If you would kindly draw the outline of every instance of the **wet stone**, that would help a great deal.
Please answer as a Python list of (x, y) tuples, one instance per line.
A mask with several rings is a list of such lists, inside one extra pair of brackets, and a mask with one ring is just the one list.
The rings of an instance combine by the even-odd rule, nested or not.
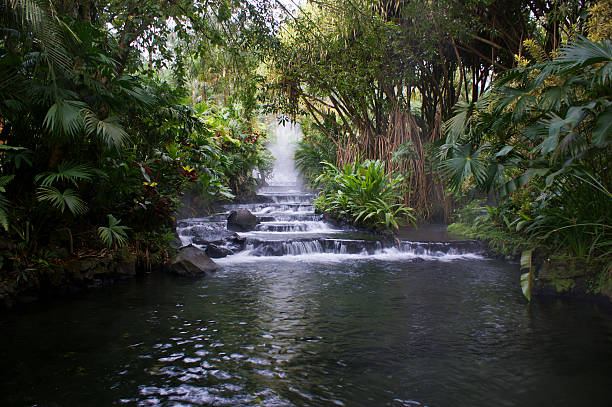
[(205, 252), (209, 257), (214, 258), (222, 258), (227, 256), (233, 254), (233, 251), (227, 248), (218, 246), (214, 244), (209, 244), (206, 248)]
[(237, 209), (239, 210), (232, 211), (228, 217), (227, 222), (227, 229), (231, 231), (238, 231), (244, 232), (253, 230), (258, 223), (259, 223), (259, 219), (248, 210), (246, 209)]

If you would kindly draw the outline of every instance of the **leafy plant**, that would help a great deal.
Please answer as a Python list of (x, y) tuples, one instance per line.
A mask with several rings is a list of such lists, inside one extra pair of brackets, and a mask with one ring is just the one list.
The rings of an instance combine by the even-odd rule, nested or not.
[(322, 189), (314, 204), (319, 210), (329, 212), (338, 216), (345, 217), (360, 225), (390, 229), (397, 229), (402, 222), (406, 221), (414, 223), (415, 219), (411, 209), (400, 203), (400, 197), (397, 191), (403, 180), (402, 177), (389, 178), (385, 172), (384, 162), (367, 160), (361, 163), (347, 164), (339, 168), (328, 162), (323, 162), (327, 169), (314, 181)]
[(102, 226), (98, 227), (98, 234), (102, 242), (109, 248), (114, 248), (116, 249), (125, 246), (128, 240), (128, 237), (126, 231), (130, 229), (128, 226), (119, 225), (120, 220), (116, 219), (112, 214), (107, 214), (109, 223), (108, 227)]
[(35, 176), (34, 181), (40, 183), (41, 186), (50, 186), (55, 183), (70, 183), (77, 187), (78, 181), (91, 181), (94, 174), (90, 166), (79, 164), (67, 161), (59, 164), (57, 170), (53, 172), (47, 171), (39, 174)]
[(37, 189), (36, 197), (40, 202), (49, 202), (51, 206), (58, 210), (63, 214), (67, 208), (73, 215), (80, 215), (85, 213), (88, 209), (86, 202), (78, 196), (78, 195), (72, 188), (66, 188), (62, 193), (58, 188), (51, 186), (42, 186)]
[(500, 75), (486, 94), (476, 102), (456, 104), (454, 116), (445, 122), (446, 143), (439, 149), (440, 166), (452, 188), (460, 189), (470, 185), (486, 191), (496, 191), (502, 200), (492, 221), (507, 231), (540, 245), (560, 248), (577, 257), (606, 259), (612, 240), (612, 197), (609, 192), (612, 186), (609, 168), (609, 154), (612, 139), (612, 45), (610, 41), (593, 42), (581, 36), (563, 47), (554, 59), (530, 66), (507, 71)]
[(91, 181), (93, 178), (93, 170), (86, 165), (69, 162), (63, 162), (58, 165), (57, 171), (51, 172), (49, 171), (41, 173), (34, 177), (34, 181), (41, 185), (36, 192), (37, 199), (42, 202), (48, 202), (54, 208), (58, 210), (62, 213), (67, 209), (74, 215), (80, 215), (85, 213), (88, 209), (86, 202), (80, 197), (74, 189), (70, 188), (66, 188), (62, 191), (51, 184), (71, 184), (75, 187), (78, 187), (78, 181)]

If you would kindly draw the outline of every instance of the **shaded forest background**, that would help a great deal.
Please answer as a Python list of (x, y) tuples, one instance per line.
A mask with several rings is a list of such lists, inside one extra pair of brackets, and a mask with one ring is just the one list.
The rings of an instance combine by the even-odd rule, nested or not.
[[(48, 1), (2, 0), (0, 7), (0, 173), (1, 264), (6, 278), (26, 279), (69, 258), (93, 252), (135, 259), (144, 270), (165, 259), (173, 238), (174, 218), (184, 192), (196, 197), (203, 207), (251, 195), (260, 181), (253, 177), (254, 168), (265, 175), (272, 163), (265, 149), (267, 127), (261, 118), (272, 113), (300, 122), (306, 134), (295, 157), (306, 179), (322, 190), (318, 209), (342, 214), (356, 221), (393, 228), (403, 219), (447, 222), (458, 215), (460, 232), (511, 243), (510, 252), (536, 247), (605, 263), (600, 269), (610, 275), (611, 240), (610, 149), (612, 46), (612, 1), (400, 1), (336, 0), (301, 3), (270, 1)], [(377, 188), (390, 191), (379, 204)], [(497, 204), (486, 207), (478, 199), (487, 197)], [(359, 184), (371, 186), (365, 197)]]

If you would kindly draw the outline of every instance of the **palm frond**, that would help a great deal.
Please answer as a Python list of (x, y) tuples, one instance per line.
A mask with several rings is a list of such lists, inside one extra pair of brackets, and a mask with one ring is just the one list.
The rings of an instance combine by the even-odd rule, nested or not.
[(607, 107), (605, 111), (598, 116), (592, 135), (593, 141), (598, 147), (602, 148), (612, 142), (612, 105)]
[(443, 123), (443, 130), (446, 135), (446, 144), (453, 144), (460, 140), (461, 137), (465, 134), (465, 130), (468, 125), (469, 120), (474, 110), (474, 103), (458, 102), (454, 109), (454, 115), (449, 119)]
[(120, 220), (116, 219), (111, 213), (108, 215), (109, 223), (108, 227), (102, 226), (98, 228), (98, 234), (103, 243), (109, 248), (113, 247), (115, 245), (119, 247), (124, 246), (127, 242), (127, 236), (126, 231), (130, 229), (128, 226), (119, 225)]
[(36, 183), (40, 182), (41, 186), (47, 187), (57, 182), (63, 182), (65, 181), (71, 183), (76, 186), (79, 181), (90, 181), (93, 179), (94, 171), (90, 166), (83, 164), (77, 164), (66, 160), (58, 165), (57, 171), (53, 172), (45, 172), (38, 174), (34, 179)]
[(58, 189), (52, 186), (42, 186), (37, 189), (37, 199), (41, 202), (47, 202), (54, 208), (58, 210), (62, 213), (67, 209), (74, 215), (79, 215), (87, 212), (88, 208), (86, 202), (72, 189), (68, 188), (62, 192)]
[(31, 33), (35, 43), (39, 45), (43, 52), (43, 56), (47, 60), (52, 73), (54, 69), (60, 69), (68, 72), (72, 66), (72, 61), (66, 49), (63, 34), (67, 27), (59, 18), (52, 2), (48, 2), (41, 0), (4, 0), (3, 5), (9, 9), (16, 17), (16, 22), (22, 32)]
[(120, 124), (118, 118), (111, 116), (101, 121), (90, 109), (83, 109), (82, 112), (87, 133), (95, 135), (111, 147), (118, 147), (124, 144), (130, 137)]
[(484, 150), (488, 148), (486, 144), (482, 146), (475, 151), (472, 151), (472, 145), (469, 143), (458, 147), (453, 151), (453, 155), (440, 163), (440, 167), (447, 178), (448, 178), (452, 188), (458, 189), (463, 182), (467, 180), (470, 176), (473, 176), (478, 185), (483, 185), (487, 177), (487, 168), (485, 159), (483, 155)]
[(599, 63), (612, 61), (612, 44), (609, 40), (598, 42), (593, 42), (581, 36), (577, 39), (561, 49), (561, 55), (556, 60), (557, 64), (561, 66), (560, 72), (563, 73), (579, 68)]
[(81, 113), (82, 110), (88, 106), (85, 103), (77, 100), (63, 100), (59, 99), (49, 109), (46, 115), (43, 123), (46, 129), (50, 132), (71, 137), (77, 136), (83, 127), (83, 119)]

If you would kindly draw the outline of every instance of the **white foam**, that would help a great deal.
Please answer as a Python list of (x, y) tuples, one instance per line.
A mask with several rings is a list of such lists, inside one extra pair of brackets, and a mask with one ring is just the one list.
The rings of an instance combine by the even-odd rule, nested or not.
[(451, 254), (426, 254), (422, 253), (418, 254), (412, 251), (401, 251), (396, 248), (388, 248), (377, 251), (373, 254), (369, 254), (365, 251), (359, 254), (333, 253), (309, 253), (293, 255), (290, 254), (281, 256), (251, 256), (252, 250), (247, 250), (240, 253), (214, 260), (221, 265), (229, 265), (239, 263), (260, 262), (264, 261), (275, 262), (292, 262), (315, 263), (327, 262), (332, 263), (340, 263), (348, 261), (363, 260), (374, 260), (395, 261), (418, 260), (448, 262), (458, 260), (486, 260), (486, 258), (477, 253)]

